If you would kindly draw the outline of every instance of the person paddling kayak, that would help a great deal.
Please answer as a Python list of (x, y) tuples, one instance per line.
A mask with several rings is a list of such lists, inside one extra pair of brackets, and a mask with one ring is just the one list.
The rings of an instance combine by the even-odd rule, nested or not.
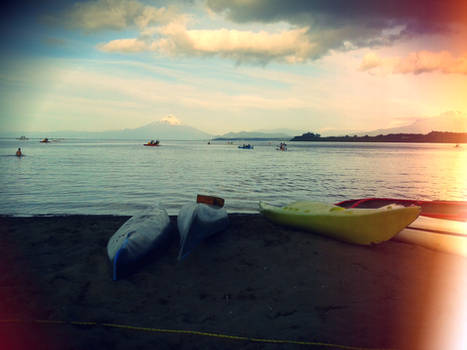
[(17, 148), (19, 149), (16, 151), (16, 156), (21, 157), (22, 155), (22, 153), (21, 148)]

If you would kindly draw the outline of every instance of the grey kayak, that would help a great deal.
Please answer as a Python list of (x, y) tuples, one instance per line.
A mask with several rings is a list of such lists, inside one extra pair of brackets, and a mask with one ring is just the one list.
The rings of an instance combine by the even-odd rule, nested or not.
[(180, 243), (181, 245), (178, 257), (179, 261), (191, 253), (193, 249), (201, 243), (204, 239), (224, 230), (227, 228), (229, 221), (226, 209), (201, 203), (191, 203), (181, 207), (177, 220), (177, 224), (180, 237)]
[(113, 279), (115, 280), (120, 276), (134, 267), (151, 251), (157, 248), (163, 247), (169, 242), (171, 228), (170, 219), (165, 209), (158, 208), (154, 208), (139, 215), (134, 216), (124, 223), (111, 237), (107, 245), (107, 253), (109, 258), (113, 265)]

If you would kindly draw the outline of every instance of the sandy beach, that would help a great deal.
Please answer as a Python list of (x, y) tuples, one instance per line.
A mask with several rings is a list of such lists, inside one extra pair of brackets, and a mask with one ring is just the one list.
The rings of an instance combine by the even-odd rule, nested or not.
[[(114, 216), (68, 216), (17, 218), (0, 217), (0, 341), (5, 349), (260, 349), (344, 348), (312, 344), (321, 343), (360, 348), (426, 348), (427, 341), (434, 348), (450, 348), (437, 343), (442, 337), (431, 340), (437, 325), (454, 317), (457, 306), (440, 302), (448, 290), (450, 295), (466, 292), (447, 276), (467, 276), (467, 259), (393, 241), (369, 247), (346, 244), (325, 237), (274, 225), (259, 215), (232, 214), (228, 230), (206, 241), (184, 261), (177, 262), (179, 243), (175, 227), (172, 241), (166, 252), (154, 252), (137, 271), (121, 280), (113, 281), (111, 267), (105, 250), (109, 237), (129, 218)], [(110, 327), (109, 324), (172, 330), (195, 331), (257, 339), (300, 341), (308, 344), (275, 343), (193, 334)], [(30, 322), (34, 320), (74, 322), (79, 321), (94, 322), (90, 324), (58, 324)]]

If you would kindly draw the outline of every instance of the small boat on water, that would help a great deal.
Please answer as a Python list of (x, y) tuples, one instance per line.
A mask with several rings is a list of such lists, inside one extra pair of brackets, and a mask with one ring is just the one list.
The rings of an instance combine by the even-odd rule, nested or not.
[(287, 144), (285, 142), (281, 142), (277, 147), (276, 150), (283, 151), (287, 151)]
[(51, 141), (47, 138), (45, 138), (41, 140), (40, 143), (48, 143)]
[(160, 144), (159, 140), (152, 140), (144, 144), (144, 146), (160, 146)]
[(254, 149), (254, 146), (250, 144), (242, 144), (244, 145), (239, 145), (238, 148), (241, 149)]

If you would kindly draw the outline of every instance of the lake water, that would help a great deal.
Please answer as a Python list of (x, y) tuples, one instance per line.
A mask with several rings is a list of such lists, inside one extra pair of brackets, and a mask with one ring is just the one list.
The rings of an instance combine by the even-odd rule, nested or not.
[[(162, 141), (160, 147), (143, 147), (144, 140), (87, 140), (69, 139), (43, 144), (37, 139), (22, 141), (11, 139), (0, 139), (0, 214), (19, 215), (56, 214), (101, 214), (132, 215), (154, 204), (159, 204), (167, 209), (170, 214), (176, 214), (183, 204), (194, 201), (198, 193), (224, 197), (228, 212), (256, 212), (259, 200), (280, 205), (299, 200), (313, 200), (333, 203), (347, 199), (366, 197), (390, 197), (429, 200), (467, 200), (467, 145), (457, 148), (450, 144), (338, 143), (303, 142), (289, 143), (287, 152), (276, 151), (276, 142), (253, 142), (254, 150), (237, 149), (238, 143), (231, 145), (224, 142), (184, 141)], [(26, 156), (19, 158), (13, 155), (19, 146)]]

